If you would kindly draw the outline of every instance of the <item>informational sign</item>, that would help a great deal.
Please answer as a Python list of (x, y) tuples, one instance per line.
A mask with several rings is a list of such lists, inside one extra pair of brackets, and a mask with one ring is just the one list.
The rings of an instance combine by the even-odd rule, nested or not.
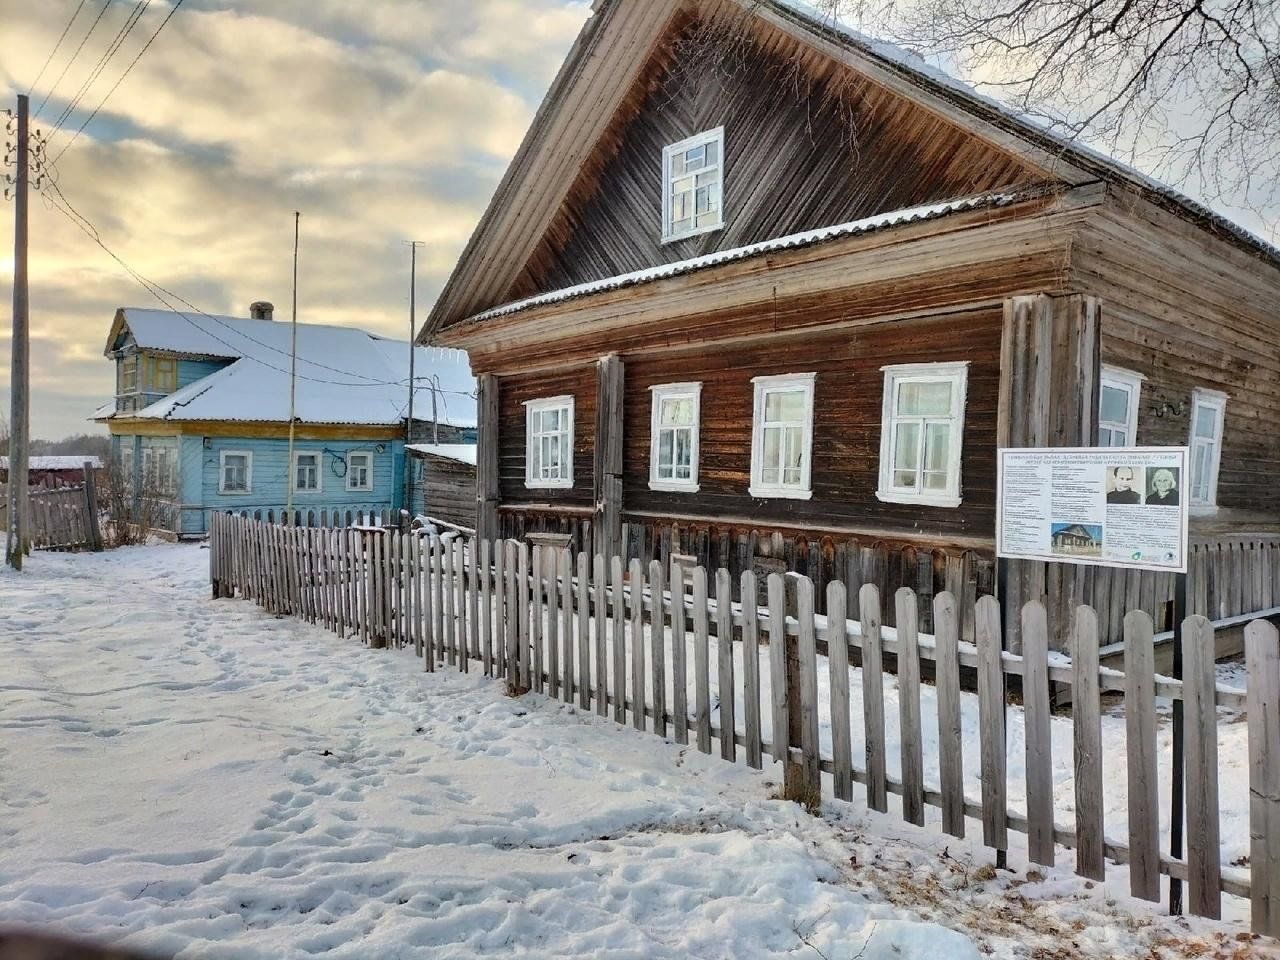
[(998, 450), (997, 553), (999, 557), (1122, 567), (1182, 573), (1187, 571), (1189, 508), (1187, 447), (1148, 447), (1144, 448), (1074, 448), (1004, 449)]

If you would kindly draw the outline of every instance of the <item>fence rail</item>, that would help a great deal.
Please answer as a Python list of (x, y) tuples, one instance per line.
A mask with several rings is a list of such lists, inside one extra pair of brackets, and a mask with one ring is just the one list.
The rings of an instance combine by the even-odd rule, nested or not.
[[(977, 601), (974, 643), (962, 641), (956, 598), (945, 590), (930, 599), (933, 635), (921, 634), (919, 598), (905, 587), (891, 597), (897, 628), (885, 627), (878, 587), (867, 583), (856, 593), (860, 621), (845, 619), (852, 599), (839, 581), (827, 585), (824, 616), (815, 613), (815, 586), (806, 577), (769, 575), (766, 605), (759, 605), (755, 573), (742, 573), (737, 603), (728, 571), (595, 557), (509, 541), (440, 539), (367, 528), (286, 527), (238, 516), (215, 515), (210, 543), (214, 597), (240, 595), (278, 613), (291, 614), (375, 646), (413, 646), (428, 671), (442, 664), (504, 678), (512, 692), (532, 690), (634, 726), (760, 769), (767, 758), (784, 765), (787, 796), (817, 805), (825, 775), (836, 798), (852, 801), (857, 783), (869, 809), (887, 812), (889, 793), (900, 797), (903, 819), (923, 826), (925, 806), (938, 808), (944, 832), (963, 838), (968, 817), (980, 821), (984, 845), (1007, 851), (1010, 831), (1026, 834), (1030, 860), (1052, 867), (1059, 847), (1074, 849), (1077, 874), (1103, 880), (1107, 861), (1128, 864), (1132, 895), (1158, 900), (1162, 875), (1187, 882), (1191, 911), (1219, 918), (1222, 892), (1251, 899), (1254, 930), (1280, 937), (1280, 633), (1261, 620), (1246, 628), (1248, 691), (1217, 686), (1211, 623), (1197, 614), (1180, 625), (1187, 673), (1181, 681), (1154, 674), (1153, 622), (1140, 610), (1124, 617), (1125, 671), (1100, 667), (1098, 618), (1088, 606), (1074, 611), (1071, 661), (1049, 651), (1046, 610), (1034, 601), (1020, 611), (1025, 644), (1020, 656), (1004, 651), (999, 606), (991, 596)], [(1222, 864), (1218, 765), (1218, 706), (1248, 712), (1250, 869)], [(1161, 853), (1156, 697), (1180, 701), (1185, 717), (1188, 851), (1184, 860)], [(1127, 838), (1107, 838), (1104, 823), (1101, 697), (1107, 690), (1125, 694)], [(1055, 814), (1049, 684), (1072, 684), (1074, 802), (1067, 826)], [(1005, 729), (1010, 676), (1022, 686), (1025, 738), (1025, 811), (1011, 806)], [(961, 668), (976, 675), (980, 793), (966, 796), (963, 761)], [(925, 780), (921, 677), (924, 662), (931, 662), (936, 685), (936, 784)], [(897, 776), (888, 772), (886, 727), (896, 726), (901, 760)], [(897, 717), (886, 716), (887, 656), (897, 674)], [(861, 700), (861, 757), (853, 756), (856, 703)]]

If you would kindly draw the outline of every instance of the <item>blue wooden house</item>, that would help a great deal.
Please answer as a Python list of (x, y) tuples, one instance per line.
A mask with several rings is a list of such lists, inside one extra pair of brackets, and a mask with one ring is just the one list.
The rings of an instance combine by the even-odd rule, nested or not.
[(476, 430), (475, 386), (465, 352), (416, 347), (414, 424), (408, 425), (409, 344), (350, 327), (298, 324), (294, 448), (289, 456), (291, 324), (274, 320), (271, 303), (253, 303), (249, 319), (126, 307), (116, 311), (104, 352), (116, 365), (116, 397), (94, 414), (111, 432), (113, 457), (138, 506), (146, 506), (153, 527), (184, 538), (203, 537), (214, 510), (283, 510), (291, 484), (293, 505), (299, 510), (397, 510), (402, 504), (406, 438), (473, 444)]

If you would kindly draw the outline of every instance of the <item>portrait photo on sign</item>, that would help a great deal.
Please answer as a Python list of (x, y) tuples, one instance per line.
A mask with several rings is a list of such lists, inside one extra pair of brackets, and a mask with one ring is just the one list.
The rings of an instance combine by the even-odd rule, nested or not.
[(1110, 505), (1119, 504), (1137, 505), (1143, 503), (1144, 468), (1140, 466), (1122, 465), (1106, 466), (1106, 503)]
[(1103, 531), (1100, 525), (1074, 523), (1060, 523), (1056, 522), (1051, 524), (1051, 545), (1054, 553), (1072, 556), (1096, 557), (1101, 556)]
[(1146, 506), (1175, 506), (1179, 504), (1180, 488), (1180, 470), (1176, 467), (1147, 467), (1146, 472)]

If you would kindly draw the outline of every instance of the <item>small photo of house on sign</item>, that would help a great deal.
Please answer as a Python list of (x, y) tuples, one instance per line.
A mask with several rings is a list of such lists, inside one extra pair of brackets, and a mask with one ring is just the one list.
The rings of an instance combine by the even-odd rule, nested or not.
[(1052, 549), (1054, 553), (1078, 556), (1100, 557), (1102, 550), (1102, 529), (1101, 525), (1052, 523)]

